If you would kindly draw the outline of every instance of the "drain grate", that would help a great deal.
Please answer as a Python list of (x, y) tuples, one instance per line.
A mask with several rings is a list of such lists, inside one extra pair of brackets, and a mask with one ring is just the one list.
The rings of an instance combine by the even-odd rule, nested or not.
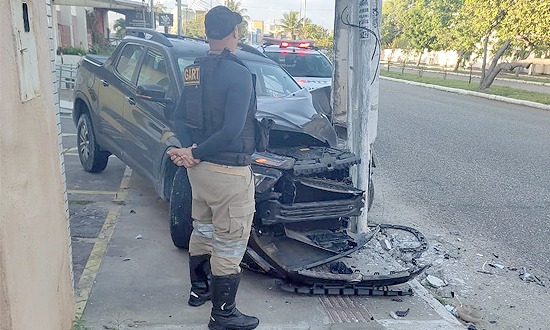
[(332, 323), (364, 323), (372, 321), (372, 316), (360, 303), (362, 298), (355, 296), (322, 296), (319, 297), (321, 305)]

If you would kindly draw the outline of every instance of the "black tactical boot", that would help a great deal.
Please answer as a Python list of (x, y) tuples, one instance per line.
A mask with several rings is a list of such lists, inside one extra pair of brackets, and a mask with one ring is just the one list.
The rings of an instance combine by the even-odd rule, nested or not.
[(210, 286), (209, 288), (210, 272), (210, 255), (199, 255), (197, 256), (189, 256), (189, 264), (191, 287), (188, 304), (195, 307), (203, 305), (206, 302), (211, 299)]
[(236, 307), (235, 299), (241, 277), (241, 273), (237, 274), (224, 276), (212, 276), (211, 286), (212, 294), (212, 303), (213, 305), (210, 320), (208, 326), (210, 330), (249, 330), (254, 329), (258, 326), (259, 322), (258, 318), (242, 314)]

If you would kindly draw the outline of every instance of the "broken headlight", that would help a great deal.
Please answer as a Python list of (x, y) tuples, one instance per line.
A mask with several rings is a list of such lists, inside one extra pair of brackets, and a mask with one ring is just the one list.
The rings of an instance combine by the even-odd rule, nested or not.
[(274, 168), (276, 169), (287, 170), (293, 168), (295, 161), (293, 158), (288, 157), (267, 152), (257, 152), (252, 155), (252, 159), (253, 165), (258, 165), (264, 167)]
[(256, 193), (262, 194), (270, 190), (281, 177), (282, 176), (282, 172), (278, 170), (274, 169), (257, 166), (252, 166), (254, 174)]

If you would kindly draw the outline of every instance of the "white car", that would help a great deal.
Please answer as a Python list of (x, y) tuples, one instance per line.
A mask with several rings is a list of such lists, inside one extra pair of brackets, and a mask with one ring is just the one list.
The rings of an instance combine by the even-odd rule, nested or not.
[(301, 87), (311, 90), (331, 85), (332, 79), (332, 64), (328, 58), (322, 52), (315, 48), (313, 40), (282, 40), (264, 37), (264, 44), (258, 48), (269, 58), (277, 63), (291, 74)]

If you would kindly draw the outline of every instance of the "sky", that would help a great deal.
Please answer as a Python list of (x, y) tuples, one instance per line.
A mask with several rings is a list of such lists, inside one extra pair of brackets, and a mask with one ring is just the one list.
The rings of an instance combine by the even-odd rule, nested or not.
[[(311, 19), (313, 23), (320, 25), (330, 30), (334, 29), (334, 14), (335, 0), (240, 0), (242, 8), (247, 9), (246, 14), (253, 20), (262, 20), (266, 23), (272, 22), (275, 19), (281, 19), (284, 12), (295, 11), (300, 12), (307, 17)], [(207, 8), (211, 5), (214, 6), (225, 3), (223, 0), (181, 0), (183, 5), (187, 4), (191, 6), (197, 6)], [(164, 3), (168, 9), (175, 7), (176, 0), (159, 0)]]

